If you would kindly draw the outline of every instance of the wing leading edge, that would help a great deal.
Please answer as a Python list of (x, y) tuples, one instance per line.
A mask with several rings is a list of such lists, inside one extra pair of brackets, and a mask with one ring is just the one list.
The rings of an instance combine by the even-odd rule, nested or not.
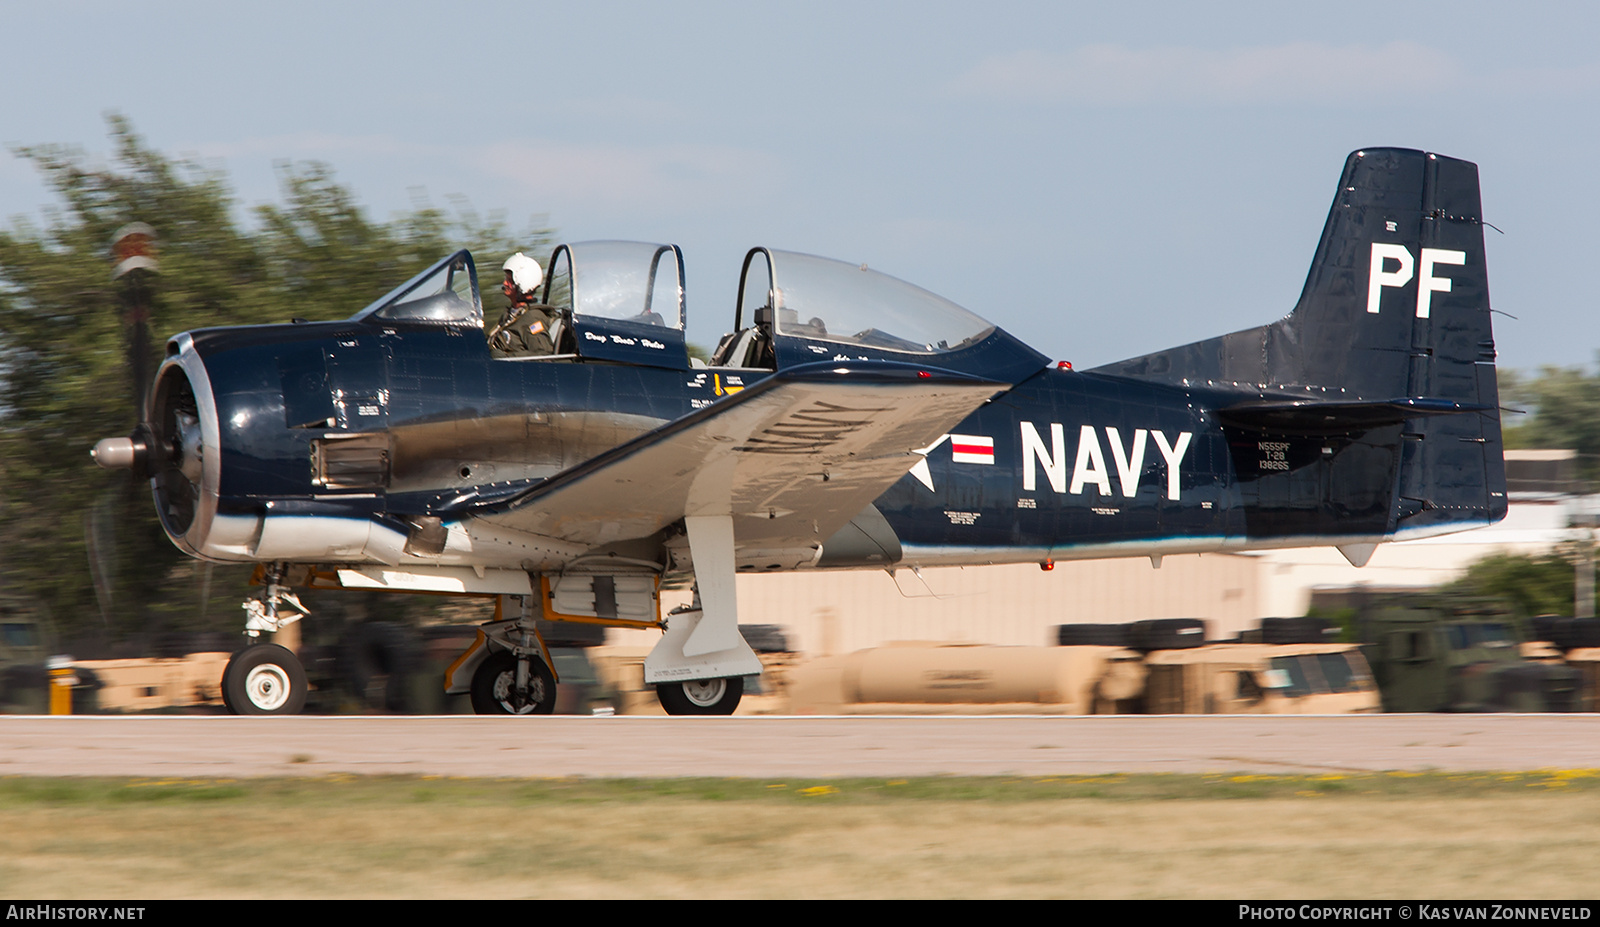
[(870, 364), (826, 363), (790, 368), (717, 403), (625, 443), (505, 501), (478, 507), (469, 514), (495, 525), (590, 546), (650, 536), (688, 516), (732, 516), (736, 544), (741, 548), (786, 549), (814, 548), (874, 500), (922, 458), (916, 453), (1009, 385), (949, 371), (879, 362)]

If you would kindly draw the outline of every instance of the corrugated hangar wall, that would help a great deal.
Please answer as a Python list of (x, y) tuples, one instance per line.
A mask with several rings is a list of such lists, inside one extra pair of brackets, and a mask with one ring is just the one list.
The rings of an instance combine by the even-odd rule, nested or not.
[[(882, 571), (802, 572), (738, 577), (740, 623), (781, 625), (788, 633), (791, 648), (815, 656), (846, 653), (896, 640), (966, 641), (991, 644), (1054, 644), (1054, 626), (1062, 623), (1119, 622), (1148, 618), (1205, 618), (1213, 637), (1225, 637), (1254, 624), (1258, 616), (1258, 558), (1231, 554), (1167, 555), (1157, 571), (1148, 558), (1062, 562), (1049, 572), (1029, 564), (921, 570), (921, 580), (909, 569), (898, 569), (893, 577)], [(656, 632), (612, 632), (612, 643), (650, 647), (659, 638)], [(690, 600), (687, 589), (663, 592), (663, 611)]]

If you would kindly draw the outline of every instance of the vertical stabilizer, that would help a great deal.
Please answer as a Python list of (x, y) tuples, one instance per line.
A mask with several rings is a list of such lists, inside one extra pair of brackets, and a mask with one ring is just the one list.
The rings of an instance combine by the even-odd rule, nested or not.
[(1330, 423), (1346, 417), (1352, 434), (1359, 430), (1364, 404), (1395, 404), (1396, 400), (1423, 400), (1418, 407), (1443, 408), (1451, 404), (1480, 411), (1407, 418), (1401, 430), (1390, 532), (1431, 533), (1499, 520), (1505, 512), (1505, 489), (1478, 170), (1471, 162), (1408, 149), (1365, 149), (1349, 155), (1300, 299), (1290, 314), (1275, 323), (1097, 368), (1095, 372), (1239, 394), (1239, 403), (1341, 403), (1344, 408), (1328, 410)]

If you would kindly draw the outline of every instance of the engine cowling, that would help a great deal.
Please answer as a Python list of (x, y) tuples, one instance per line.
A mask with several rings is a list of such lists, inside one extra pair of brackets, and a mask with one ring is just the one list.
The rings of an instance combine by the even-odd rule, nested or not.
[(194, 556), (207, 556), (206, 545), (217, 511), (220, 480), (220, 432), (215, 401), (206, 369), (187, 336), (178, 336), (157, 374), (146, 421), (150, 445), (146, 464), (159, 517), (170, 538), (181, 549)]

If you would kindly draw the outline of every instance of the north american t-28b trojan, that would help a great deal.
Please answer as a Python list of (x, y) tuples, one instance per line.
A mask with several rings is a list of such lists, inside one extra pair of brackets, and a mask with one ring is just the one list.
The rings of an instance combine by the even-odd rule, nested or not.
[[(141, 424), (130, 437), (101, 441), (96, 459), (149, 477), (162, 524), (176, 546), (200, 559), (261, 564), (262, 592), (245, 604), (252, 638), (300, 617), (296, 585), (501, 596), (495, 615), (444, 680), (483, 713), (549, 712), (555, 683), (534, 618), (664, 630), (643, 668), (671, 714), (730, 714), (760, 663), (738, 632), (735, 581), (740, 572), (898, 568), (1332, 545), (1360, 566), (1380, 542), (1480, 527), (1504, 516), (1506, 500), (1477, 166), (1412, 149), (1370, 149), (1350, 154), (1298, 305), (1275, 323), (1083, 371), (1059, 366), (999, 328), (938, 296), (860, 265), (758, 247), (745, 256), (731, 330), (706, 364), (691, 360), (685, 343), (682, 255), (676, 246), (597, 241), (557, 247), (542, 286), (550, 351), (528, 355), (491, 349), (470, 254), (454, 253), (344, 321), (196, 330), (170, 338)], [(306, 675), (290, 650), (259, 642), (236, 653), (223, 677), (226, 702), (238, 714), (295, 713), (305, 704)], [(662, 616), (658, 590), (668, 580), (693, 580), (694, 605)]]

